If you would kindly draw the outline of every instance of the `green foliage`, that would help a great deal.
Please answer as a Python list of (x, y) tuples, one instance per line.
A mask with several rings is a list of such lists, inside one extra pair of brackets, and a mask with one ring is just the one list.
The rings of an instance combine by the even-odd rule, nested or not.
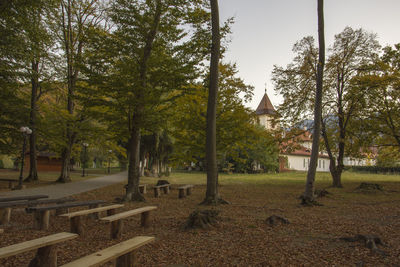
[[(245, 107), (243, 99), (247, 101), (251, 100), (253, 87), (245, 84), (237, 75), (236, 66), (229, 64), (220, 64), (220, 79), (217, 112), (217, 155), (219, 163), (221, 169), (226, 168), (231, 164), (235, 164), (235, 171), (240, 172), (251, 171), (253, 162), (256, 160), (269, 169), (273, 168), (273, 161), (277, 159), (277, 155), (273, 139), (263, 130), (256, 125), (256, 119), (251, 110)], [(175, 164), (180, 165), (188, 165), (192, 162), (204, 166), (206, 134), (205, 133), (206, 125), (207, 95), (207, 91), (205, 86), (201, 84), (195, 84), (189, 89), (187, 94), (181, 97), (176, 100), (172, 115), (173, 121), (173, 134), (175, 141), (175, 146), (173, 157)], [(207, 85), (207, 80), (203, 83)]]

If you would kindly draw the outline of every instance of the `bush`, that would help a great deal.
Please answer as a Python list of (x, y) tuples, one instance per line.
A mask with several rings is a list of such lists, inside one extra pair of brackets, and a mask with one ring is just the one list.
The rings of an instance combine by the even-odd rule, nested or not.
[(358, 172), (378, 173), (385, 173), (396, 174), (400, 174), (400, 167), (391, 167), (373, 166), (354, 166), (350, 168), (352, 169), (350, 170)]

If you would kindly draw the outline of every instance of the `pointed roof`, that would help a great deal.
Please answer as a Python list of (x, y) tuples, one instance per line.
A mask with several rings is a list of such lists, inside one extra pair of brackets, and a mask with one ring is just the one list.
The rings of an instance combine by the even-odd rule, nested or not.
[(266, 114), (275, 115), (276, 113), (276, 112), (267, 94), (265, 93), (261, 101), (256, 110), (256, 114), (258, 115), (262, 115)]

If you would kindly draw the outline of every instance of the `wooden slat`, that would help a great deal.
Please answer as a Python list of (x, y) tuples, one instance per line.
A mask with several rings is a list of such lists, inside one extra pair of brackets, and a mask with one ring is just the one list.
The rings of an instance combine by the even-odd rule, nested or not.
[(154, 188), (159, 188), (168, 187), (171, 185), (169, 184), (166, 184), (162, 185), (154, 186)]
[(112, 205), (96, 208), (90, 209), (73, 212), (59, 215), (60, 216), (70, 218), (77, 216), (85, 215), (94, 213), (108, 210), (113, 209), (120, 208), (124, 206), (123, 204), (114, 204), (116, 205)]
[(186, 185), (178, 187), (178, 189), (185, 189), (195, 187), (192, 185)]
[(34, 200), (42, 198), (48, 198), (48, 195), (33, 195), (29, 196), (24, 196), (10, 197), (6, 197), (0, 198), (0, 202), (16, 201), (23, 200)]
[(36, 239), (16, 244), (1, 248), (0, 249), (0, 258), (3, 258), (19, 254), (28, 251), (47, 246), (72, 239), (73, 239), (79, 236), (78, 235), (72, 233), (63, 232), (55, 234)]
[(0, 202), (0, 208), (10, 207), (23, 206), (33, 206), (47, 204), (60, 203), (71, 202), (76, 200), (73, 198), (60, 198), (58, 199), (45, 199), (28, 201), (28, 200), (15, 201), (5, 202)]
[(100, 220), (110, 222), (118, 220), (131, 216), (145, 212), (157, 209), (157, 207), (155, 206), (149, 206), (140, 208), (132, 210), (131, 210), (113, 215), (101, 218)]
[(61, 266), (62, 267), (80, 267), (84, 266), (87, 267), (91, 267), (98, 266), (118, 257), (128, 253), (138, 248), (155, 240), (155, 237), (143, 236), (137, 236), (137, 237), (127, 240), (105, 249), (89, 255), (74, 261)]
[(102, 204), (107, 202), (103, 200), (93, 200), (91, 201), (84, 201), (68, 203), (50, 206), (36, 207), (30, 207), (26, 208), (26, 210), (27, 212), (42, 211), (55, 209), (66, 208), (76, 207), (93, 205), (96, 204)]

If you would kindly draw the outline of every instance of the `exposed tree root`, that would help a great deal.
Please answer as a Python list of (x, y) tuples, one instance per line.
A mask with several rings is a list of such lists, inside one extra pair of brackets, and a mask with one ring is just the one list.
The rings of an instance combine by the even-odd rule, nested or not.
[(219, 219), (218, 217), (219, 211), (215, 210), (196, 210), (190, 214), (185, 226), (185, 229), (194, 229), (199, 228), (204, 229), (208, 229), (212, 226), (213, 226), (217, 223)]
[(275, 215), (273, 215), (271, 216), (266, 219), (266, 223), (267, 223), (271, 226), (275, 226), (281, 224), (290, 224), (289, 220), (285, 218)]
[(329, 194), (330, 194), (327, 190), (323, 189), (319, 190), (320, 189), (316, 189), (314, 193), (314, 196), (318, 198), (324, 197)]
[(343, 240), (349, 242), (357, 242), (359, 241), (364, 242), (365, 246), (370, 249), (371, 249), (372, 252), (377, 253), (383, 256), (386, 256), (386, 253), (382, 250), (377, 247), (377, 245), (384, 245), (382, 241), (378, 236), (372, 235), (356, 235), (353, 237), (342, 237), (338, 239)]
[(135, 193), (126, 193), (126, 194), (121, 200), (121, 202), (135, 202), (133, 201), (142, 202), (146, 202), (146, 200), (144, 196), (142, 194), (138, 193), (134, 194)]
[(318, 202), (313, 198), (312, 199), (308, 198), (303, 195), (300, 197), (301, 201), (301, 205), (309, 207), (318, 206), (322, 206), (324, 205)]
[(362, 183), (354, 190), (363, 193), (371, 193), (380, 192), (384, 192), (384, 190), (383, 186), (379, 185), (380, 184), (368, 183), (364, 182)]
[(201, 205), (212, 205), (227, 204), (231, 204), (231, 203), (221, 198), (216, 198), (218, 199), (212, 198), (207, 198), (203, 200), (200, 204)]

